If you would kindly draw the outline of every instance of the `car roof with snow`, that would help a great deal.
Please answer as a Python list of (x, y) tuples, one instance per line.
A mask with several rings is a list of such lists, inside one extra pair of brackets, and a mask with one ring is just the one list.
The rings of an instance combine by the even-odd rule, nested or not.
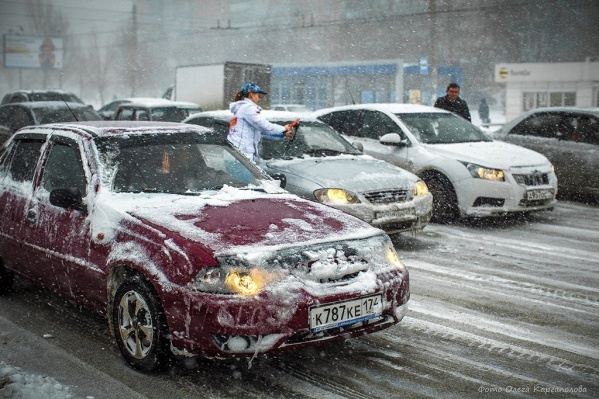
[(67, 130), (84, 135), (87, 134), (93, 137), (97, 137), (120, 136), (130, 134), (150, 134), (163, 132), (164, 133), (199, 133), (203, 134), (213, 132), (209, 129), (201, 126), (172, 122), (142, 121), (125, 121), (99, 120), (95, 121), (75, 122), (48, 124), (40, 126), (32, 126), (28, 128), (23, 128), (21, 132), (25, 131), (39, 133), (44, 133), (49, 129), (58, 129)]
[[(311, 113), (299, 112), (282, 111), (266, 110), (262, 110), (261, 113), (268, 121), (288, 121), (298, 119), (301, 121), (306, 121), (322, 123)], [(192, 115), (182, 122), (187, 122), (196, 118), (206, 118), (208, 117), (228, 122), (233, 116), (232, 112), (228, 110), (217, 110), (213, 111), (206, 111)]]
[(438, 108), (417, 104), (384, 103), (374, 103), (370, 104), (354, 104), (320, 109), (312, 113), (317, 116), (327, 113), (334, 110), (336, 111), (345, 110), (365, 109), (376, 110), (395, 114), (398, 113), (448, 113), (448, 111)]

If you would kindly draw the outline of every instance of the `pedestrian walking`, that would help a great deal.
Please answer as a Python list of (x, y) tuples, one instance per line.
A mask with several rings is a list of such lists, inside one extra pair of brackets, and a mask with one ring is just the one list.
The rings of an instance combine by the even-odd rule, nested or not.
[(437, 99), (433, 107), (435, 107), (447, 110), (456, 114), (471, 122), (471, 117), (468, 106), (465, 100), (459, 97), (460, 91), (460, 86), (456, 83), (450, 83), (447, 87), (446, 91), (446, 95)]

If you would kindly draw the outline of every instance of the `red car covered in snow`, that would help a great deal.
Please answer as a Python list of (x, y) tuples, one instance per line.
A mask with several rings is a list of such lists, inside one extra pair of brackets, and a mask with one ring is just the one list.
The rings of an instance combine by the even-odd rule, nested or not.
[(0, 292), (7, 294), (16, 275), (105, 315), (123, 356), (132, 367), (149, 372), (163, 367), (178, 357), (210, 356), (214, 357), (251, 356), (374, 332), (397, 324), (405, 316), (409, 294), (409, 277), (386, 234), (356, 218), (326, 206), (298, 198), (281, 189), (280, 182), (268, 176), (234, 149), (222, 136), (204, 127), (175, 123), (102, 121), (25, 127), (14, 134), (0, 150)]

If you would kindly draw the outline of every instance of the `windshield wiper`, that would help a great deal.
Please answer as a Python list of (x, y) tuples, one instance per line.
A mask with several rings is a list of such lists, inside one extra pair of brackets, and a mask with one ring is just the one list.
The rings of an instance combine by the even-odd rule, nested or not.
[(344, 152), (336, 150), (326, 149), (323, 148), (319, 149), (311, 149), (303, 152), (306, 154), (309, 155), (318, 155), (327, 156), (344, 154)]

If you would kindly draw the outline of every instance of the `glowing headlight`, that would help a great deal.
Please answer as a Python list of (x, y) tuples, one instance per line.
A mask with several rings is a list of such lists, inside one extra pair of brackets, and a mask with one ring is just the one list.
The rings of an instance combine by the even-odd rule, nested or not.
[(474, 178), (478, 178), (493, 181), (505, 181), (504, 174), (502, 170), (488, 168), (478, 165), (470, 163), (463, 162), (463, 163)]
[(230, 288), (234, 292), (244, 295), (252, 295), (258, 292), (261, 288), (257, 280), (253, 278), (251, 274), (246, 272), (232, 272), (227, 274), (225, 281), (226, 286)]
[(425, 182), (423, 181), (419, 181), (415, 183), (413, 191), (413, 195), (416, 197), (422, 196), (428, 193), (429, 191), (427, 186)]
[(385, 252), (386, 258), (390, 264), (391, 264), (401, 269), (405, 269), (405, 267), (398, 257), (397, 253), (392, 245), (389, 244), (385, 246)]
[(319, 202), (337, 204), (345, 204), (360, 203), (357, 195), (349, 191), (343, 189), (329, 188), (327, 189), (319, 189), (314, 191), (314, 196)]

